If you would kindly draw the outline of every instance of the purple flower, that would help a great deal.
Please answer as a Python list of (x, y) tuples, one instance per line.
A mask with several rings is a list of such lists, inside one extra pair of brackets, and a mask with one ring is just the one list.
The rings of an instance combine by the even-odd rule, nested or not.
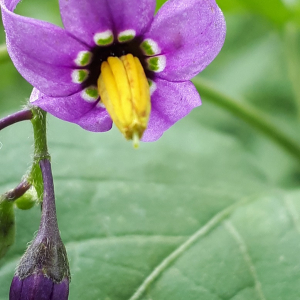
[(16, 67), (23, 77), (34, 86), (30, 101), (35, 105), (61, 119), (78, 124), (86, 130), (100, 132), (109, 130), (114, 122), (127, 139), (141, 138), (145, 141), (156, 141), (167, 129), (190, 112), (193, 108), (201, 104), (200, 98), (190, 79), (203, 70), (216, 56), (222, 47), (225, 37), (225, 23), (223, 15), (214, 0), (169, 0), (154, 17), (156, 0), (59, 0), (60, 8), (64, 29), (46, 22), (16, 15), (13, 11), (20, 0), (1, 0), (3, 20), (6, 32), (8, 51)]

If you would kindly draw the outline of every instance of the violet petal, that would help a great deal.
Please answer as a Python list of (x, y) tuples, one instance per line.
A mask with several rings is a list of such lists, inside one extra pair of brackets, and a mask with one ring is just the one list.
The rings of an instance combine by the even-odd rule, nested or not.
[(110, 30), (117, 36), (121, 32), (127, 30), (135, 30), (136, 35), (141, 35), (147, 29), (153, 18), (156, 1), (154, 0), (115, 0), (105, 1), (83, 0), (61, 0), (59, 1), (62, 20), (65, 28), (68, 31), (81, 40), (91, 46), (95, 45), (93, 38), (96, 33), (101, 33)]
[(21, 299), (21, 295), (23, 282), (24, 281), (20, 280), (18, 276), (15, 276), (12, 281), (11, 288), (10, 286), (9, 300), (19, 300)]
[(30, 99), (32, 104), (39, 107), (53, 115), (58, 118), (70, 122), (75, 123), (87, 130), (95, 132), (101, 132), (110, 130), (112, 126), (112, 121), (105, 108), (101, 107), (97, 105), (98, 101), (91, 103), (85, 101), (81, 96), (82, 92), (77, 93), (73, 95), (66, 97), (58, 97), (60, 98), (50, 97), (46, 96), (36, 89), (33, 89)]
[(45, 276), (42, 272), (38, 272), (31, 275), (23, 279), (21, 279), (17, 276), (14, 277), (11, 285), (10, 291), (9, 300), (67, 300), (69, 293), (69, 281), (67, 278), (63, 279), (60, 283), (57, 283)]
[(159, 139), (166, 130), (179, 120), (188, 114), (194, 108), (202, 104), (201, 102), (199, 94), (191, 81), (181, 82), (170, 82), (160, 79), (155, 80), (156, 89), (152, 95), (151, 99), (151, 112), (148, 126), (143, 136), (142, 141), (149, 142)]
[(161, 73), (157, 73), (158, 77), (171, 81), (182, 81), (189, 80), (204, 69), (214, 59), (221, 49), (225, 39), (226, 26), (223, 14), (216, 4), (214, 0), (168, 0), (158, 12), (149, 30), (144, 37), (151, 39), (157, 43), (162, 52), (166, 57), (166, 67)]
[(18, 15), (11, 11), (19, 1), (6, 0), (1, 2), (3, 21), (6, 33), (8, 51), (14, 64), (19, 72), (27, 81), (47, 95), (54, 96), (66, 96), (81, 90), (81, 85), (77, 83), (72, 83), (72, 71), (76, 66), (75, 61), (80, 51), (86, 51), (89, 49), (66, 32), (65, 30), (54, 25), (46, 22)]
[(54, 287), (51, 300), (64, 300), (68, 299), (69, 291), (69, 281), (68, 279), (64, 279), (63, 281), (58, 284), (55, 284)]

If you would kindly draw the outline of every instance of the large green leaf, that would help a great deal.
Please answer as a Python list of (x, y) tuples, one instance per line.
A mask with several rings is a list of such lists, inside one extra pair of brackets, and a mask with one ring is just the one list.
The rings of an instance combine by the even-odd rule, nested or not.
[[(299, 234), (297, 194), (291, 196), (282, 191), (272, 192), (265, 175), (261, 172), (254, 159), (244, 153), (243, 148), (231, 137), (206, 129), (195, 122), (198, 112), (196, 110), (189, 118), (179, 123), (156, 143), (145, 144), (137, 151), (124, 141), (119, 132), (96, 134), (86, 132), (73, 125), (49, 118), (49, 141), (52, 157), (58, 208), (59, 223), (63, 239), (67, 247), (73, 279), (71, 286), (70, 299), (129, 299), (158, 266), (159, 269), (156, 280), (146, 288), (146, 299), (274, 299), (287, 299), (283, 295), (294, 296), (298, 289), (300, 277), (296, 275), (300, 268), (299, 253)], [(1, 192), (16, 184), (19, 176), (25, 170), (29, 155), (31, 140), (27, 138), (30, 134), (30, 126), (19, 124), (1, 133), (2, 146), (0, 160)], [(17, 241), (0, 265), (0, 299), (7, 299), (10, 281), (16, 264), (38, 227), (40, 211), (38, 207), (30, 211), (17, 211)], [(164, 266), (160, 264), (165, 260), (170, 262)], [(189, 240), (196, 233), (196, 238)]]

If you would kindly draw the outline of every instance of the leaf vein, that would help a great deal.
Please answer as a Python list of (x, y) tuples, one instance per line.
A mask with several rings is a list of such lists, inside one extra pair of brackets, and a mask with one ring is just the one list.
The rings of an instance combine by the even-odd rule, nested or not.
[(284, 203), (286, 207), (288, 212), (292, 219), (292, 221), (298, 233), (300, 234), (300, 217), (291, 198), (287, 197), (284, 198)]
[(197, 282), (192, 278), (183, 273), (182, 270), (181, 270), (177, 268), (176, 270), (179, 272), (182, 277), (186, 279), (191, 283), (197, 287), (199, 289), (209, 293), (210, 294), (217, 297), (217, 298), (221, 300), (226, 300), (223, 298), (214, 291), (208, 289), (203, 286)]
[(255, 284), (255, 289), (258, 295), (260, 300), (266, 300), (266, 299), (263, 293), (261, 283), (259, 280), (256, 270), (251, 258), (245, 242), (238, 231), (230, 221), (224, 221), (224, 225), (225, 227), (232, 236), (234, 240), (235, 240), (246, 263), (249, 268), (251, 274)]
[(145, 292), (149, 287), (169, 266), (172, 263), (177, 259), (191, 246), (201, 237), (205, 235), (212, 229), (220, 223), (226, 218), (238, 207), (248, 202), (251, 199), (247, 199), (238, 202), (230, 206), (218, 213), (213, 217), (203, 226), (177, 248), (158, 265), (154, 269), (145, 279), (136, 291), (129, 300), (138, 300)]

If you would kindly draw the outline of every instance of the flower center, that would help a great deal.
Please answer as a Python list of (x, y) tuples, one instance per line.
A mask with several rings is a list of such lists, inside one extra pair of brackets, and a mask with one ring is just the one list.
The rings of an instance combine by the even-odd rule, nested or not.
[(102, 102), (113, 121), (126, 138), (133, 140), (135, 147), (138, 147), (138, 143), (142, 136), (147, 126), (149, 118), (151, 106), (150, 97), (150, 89), (148, 81), (143, 68), (139, 59), (131, 54), (127, 54), (120, 57), (109, 56), (106, 62), (105, 60), (101, 65), (100, 75), (97, 82), (98, 92)]

